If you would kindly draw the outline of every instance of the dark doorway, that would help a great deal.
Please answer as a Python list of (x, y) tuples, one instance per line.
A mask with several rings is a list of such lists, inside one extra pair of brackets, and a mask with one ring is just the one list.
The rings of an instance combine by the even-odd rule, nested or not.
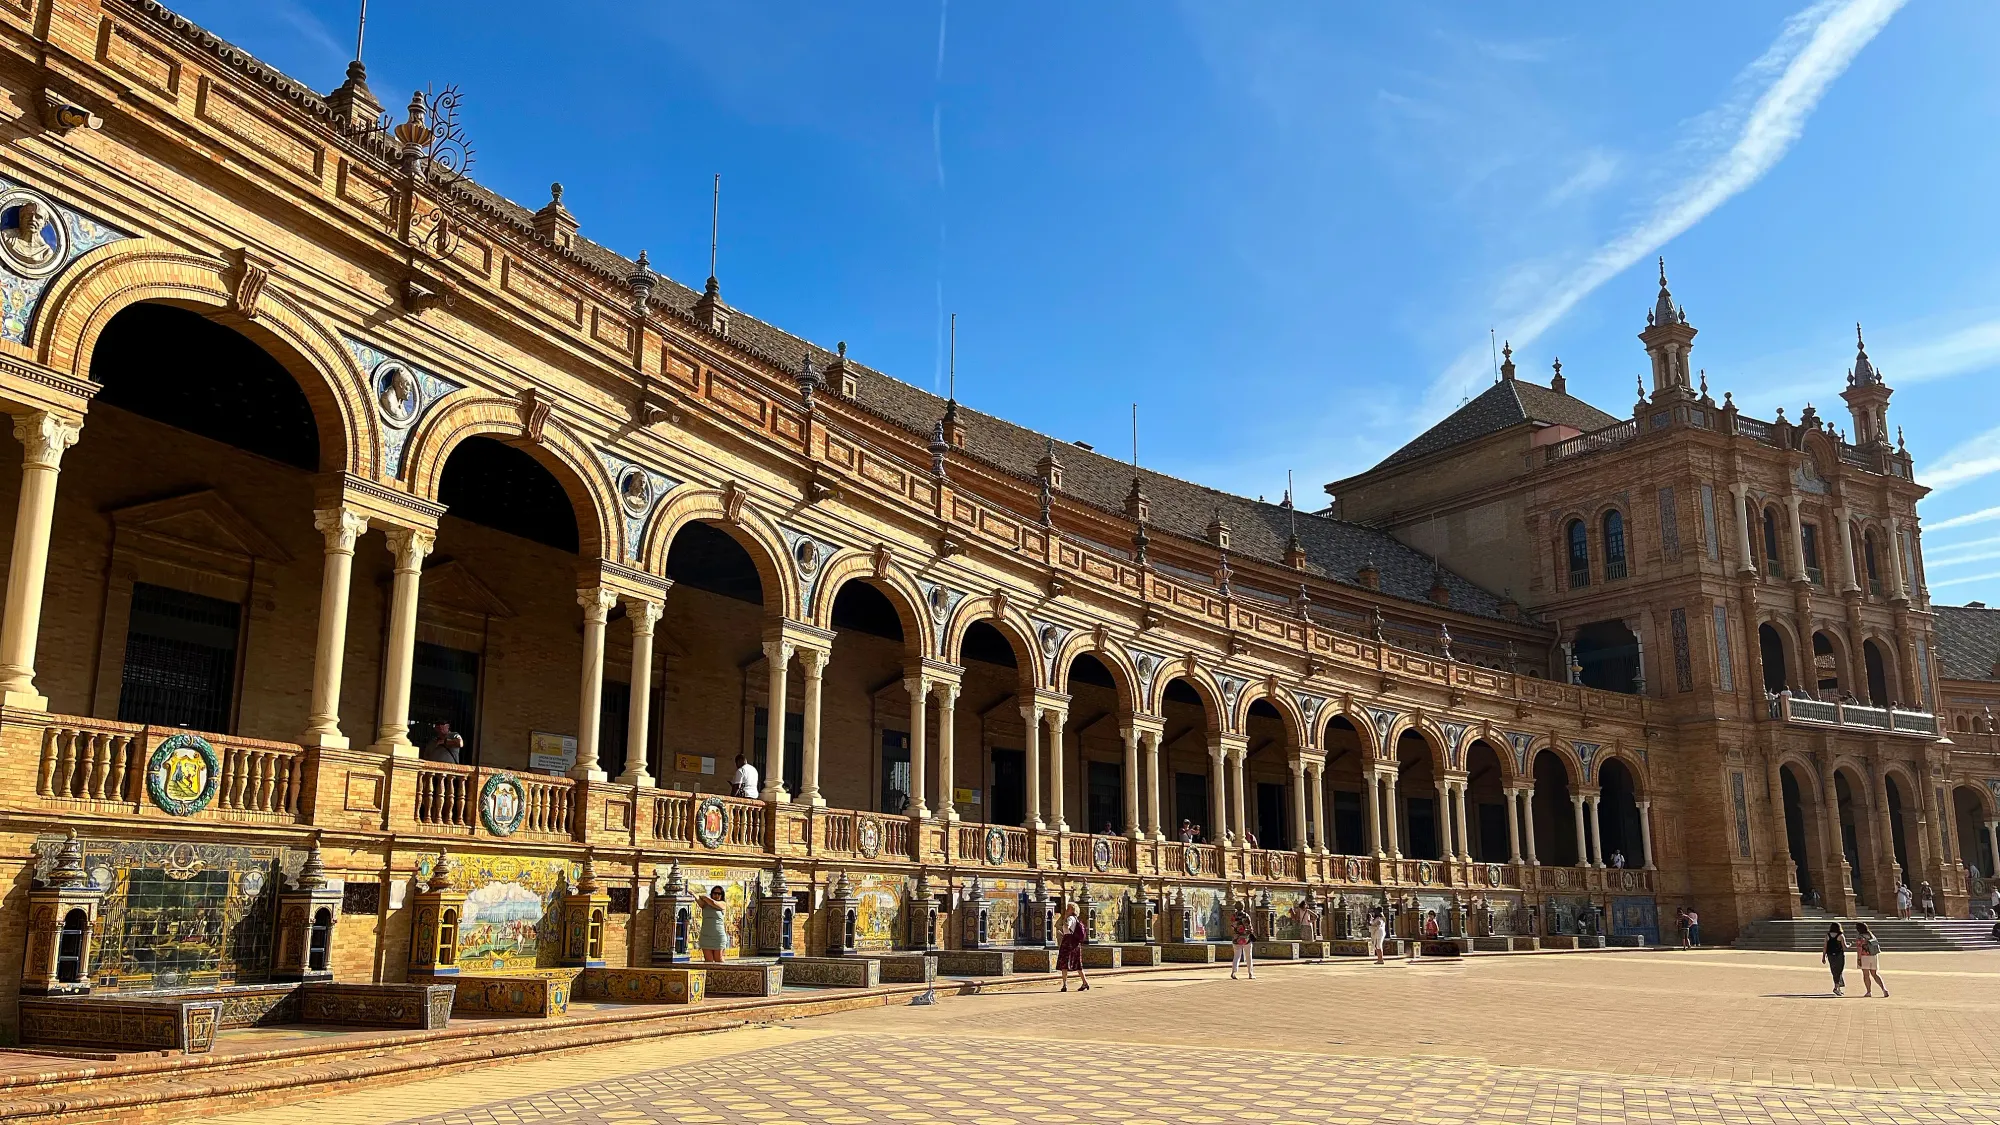
[(1892, 836), (1892, 853), (1900, 869), (1900, 878), (1905, 885), (1912, 885), (1912, 873), (1906, 845), (1905, 816), (1900, 788), (1893, 776), (1884, 777), (1888, 807), (1890, 831)]
[(1637, 639), (1622, 621), (1603, 621), (1584, 626), (1578, 631), (1573, 647), (1576, 662), (1582, 667), (1581, 681), (1585, 686), (1627, 694), (1635, 693), (1640, 672), (1639, 644)]
[(1613, 853), (1622, 853), (1627, 866), (1638, 867), (1643, 865), (1642, 851), (1643, 845), (1634, 779), (1624, 763), (1615, 759), (1606, 761), (1599, 770), (1598, 829), (1602, 863), (1610, 864)]
[(1214, 828), (1206, 824), (1208, 814), (1208, 779), (1206, 774), (1177, 772), (1175, 776), (1174, 823), (1169, 834), (1176, 840), (1181, 820), (1200, 827), (1204, 836)]
[(1873, 640), (1863, 641), (1863, 648), (1869, 705), (1877, 707), (1891, 707), (1892, 699), (1887, 682), (1885, 665), (1880, 648)]
[(121, 722), (154, 724), (230, 734), (241, 617), (240, 604), (165, 587), (135, 582), (126, 644), (118, 717)]
[(1123, 816), (1123, 770), (1117, 763), (1094, 761), (1086, 763), (1086, 803), (1088, 831), (1119, 833), (1125, 830)]
[(1765, 689), (1768, 693), (1777, 694), (1787, 690), (1789, 680), (1782, 638), (1774, 626), (1767, 623), (1761, 624), (1758, 631), (1759, 647)]
[(1026, 818), (1026, 805), (1025, 752), (1019, 749), (996, 748), (991, 749), (991, 763), (992, 781), (987, 808), (990, 823), (1011, 826), (1022, 825)]
[(414, 647), (411, 685), (409, 738), (419, 749), (433, 740), (435, 722), (448, 722), (467, 748), (461, 760), (465, 765), (479, 762), (478, 722), (479, 654), (419, 640)]
[(1412, 858), (1435, 860), (1442, 858), (1438, 833), (1437, 806), (1435, 798), (1411, 796), (1405, 799), (1403, 825), (1408, 844), (1405, 854)]
[(1824, 632), (1815, 632), (1813, 636), (1814, 676), (1816, 680), (1817, 698), (1826, 699), (1837, 698), (1842, 685), (1838, 673), (1838, 662), (1830, 639)]
[(629, 683), (606, 679), (601, 683), (598, 745), (600, 768), (608, 772), (611, 778), (621, 777), (629, 765), (627, 758), (627, 746), (631, 705), (631, 692)]
[(1573, 866), (1580, 862), (1574, 828), (1574, 809), (1571, 798), (1568, 770), (1553, 751), (1543, 750), (1537, 756), (1533, 767), (1534, 787), (1532, 797), (1537, 858), (1545, 865)]
[(885, 730), (882, 735), (881, 756), (881, 788), (879, 808), (882, 812), (896, 814), (907, 813), (910, 804), (912, 775), (909, 734), (903, 731)]
[(1863, 893), (1863, 877), (1860, 859), (1859, 833), (1856, 810), (1850, 785), (1844, 774), (1835, 773), (1835, 787), (1840, 827), (1842, 854), (1848, 866), (1851, 892), (1858, 897)]
[(1334, 823), (1334, 834), (1336, 850), (1342, 855), (1364, 855), (1365, 836), (1364, 817), (1361, 793), (1342, 790), (1333, 791), (1330, 813)]
[(1782, 798), (1788, 848), (1793, 863), (1796, 881), (1802, 899), (1811, 902), (1815, 887), (1808, 860), (1806, 817), (1800, 784), (1790, 765), (1781, 768)]
[(1284, 850), (1291, 848), (1288, 829), (1286, 786), (1279, 783), (1256, 783), (1256, 802), (1259, 846), (1265, 849)]

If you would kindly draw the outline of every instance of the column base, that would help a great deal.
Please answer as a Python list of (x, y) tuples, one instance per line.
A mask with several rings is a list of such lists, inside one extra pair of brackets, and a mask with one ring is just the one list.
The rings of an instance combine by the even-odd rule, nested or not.
[(601, 783), (608, 780), (608, 773), (594, 765), (579, 765), (571, 769), (568, 776), (573, 779), (593, 783)]
[(649, 774), (642, 771), (629, 771), (616, 778), (616, 784), (646, 789), (657, 788), (657, 781)]
[(47, 697), (33, 690), (7, 689), (0, 693), (0, 705), (14, 709), (45, 712), (49, 709)]
[(331, 730), (315, 729), (307, 731), (299, 737), (299, 745), (303, 747), (342, 750), (351, 748), (351, 740), (336, 728)]
[(798, 803), (804, 804), (816, 808), (826, 808), (828, 803), (821, 794), (815, 791), (807, 791), (800, 794), (797, 799)]
[(917, 822), (927, 822), (932, 814), (923, 804), (919, 803), (906, 808), (904, 815)]
[(771, 804), (782, 804), (791, 803), (791, 798), (789, 792), (781, 786), (765, 787), (759, 799)]
[(420, 757), (420, 748), (406, 738), (397, 739), (392, 737), (378, 740), (370, 746), (370, 751), (396, 759), (415, 760)]

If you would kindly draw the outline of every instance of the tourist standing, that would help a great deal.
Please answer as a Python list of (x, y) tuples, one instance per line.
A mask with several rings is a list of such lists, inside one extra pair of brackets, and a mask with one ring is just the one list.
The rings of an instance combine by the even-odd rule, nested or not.
[(1081, 950), (1086, 940), (1087, 934), (1076, 905), (1073, 901), (1065, 904), (1059, 926), (1059, 941), (1057, 967), (1062, 975), (1061, 991), (1068, 992), (1068, 976), (1073, 970), (1081, 983), (1079, 991), (1089, 990), (1090, 986), (1084, 974)]
[(1233, 921), (1233, 949), (1231, 979), (1237, 979), (1239, 967), (1244, 970), (1249, 979), (1254, 979), (1253, 942), (1253, 930), (1250, 914), (1239, 906), (1235, 911)]
[(1889, 994), (1886, 983), (1879, 974), (1878, 961), (1880, 950), (1879, 940), (1866, 923), (1857, 923), (1858, 935), (1856, 942), (1857, 962), (1864, 978), (1865, 995), (1872, 996), (1874, 986), (1881, 985), (1881, 995), (1886, 998)]
[(1927, 919), (1935, 918), (1935, 900), (1932, 887), (1927, 880), (1919, 883), (1919, 893), (1924, 915)]
[(704, 962), (719, 963), (723, 960), (722, 953), (727, 944), (727, 936), (725, 928), (725, 892), (723, 887), (715, 885), (707, 895), (697, 896), (697, 904), (701, 912), (698, 943)]
[(1687, 911), (1688, 939), (1688, 947), (1692, 949), (1699, 948), (1701, 943), (1700, 930), (1700, 921), (1698, 911), (1690, 907)]
[(1899, 918), (1909, 918), (1911, 913), (1912, 899), (1910, 890), (1907, 884), (1898, 884), (1895, 894), (1897, 914)]
[(740, 753), (735, 756), (736, 769), (732, 781), (732, 791), (734, 796), (741, 798), (756, 799), (759, 795), (759, 775), (756, 767), (748, 763), (744, 755)]
[(1370, 949), (1377, 964), (1384, 964), (1384, 949), (1387, 937), (1387, 921), (1382, 909), (1378, 907), (1370, 910), (1368, 937)]
[(1844, 972), (1847, 947), (1847, 942), (1840, 924), (1834, 922), (1830, 927), (1822, 950), (1822, 962), (1830, 969), (1833, 985), (1833, 995), (1837, 997), (1844, 995)]

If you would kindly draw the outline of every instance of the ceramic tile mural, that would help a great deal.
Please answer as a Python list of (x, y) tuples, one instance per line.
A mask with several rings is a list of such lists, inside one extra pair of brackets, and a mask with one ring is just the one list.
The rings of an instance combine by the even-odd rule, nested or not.
[[(558, 903), (580, 871), (580, 866), (566, 861), (495, 856), (453, 856), (458, 866), (458, 886), (467, 892), (465, 910), (459, 932), (459, 964), (463, 970), (493, 972), (554, 966), (559, 958)], [(425, 882), (430, 876), (431, 860), (422, 860), (418, 867), (418, 881)]]
[[(0, 265), (0, 338), (17, 343), (25, 342), (29, 336), (35, 311), (49, 285), (70, 262), (101, 246), (131, 236), (58, 204), (53, 208), (62, 228), (59, 234), (50, 226), (43, 241), (48, 248), (42, 252), (60, 251), (64, 263), (46, 272), (39, 268), (31, 271), (41, 276), (27, 277)], [(18, 227), (22, 201), (34, 193), (23, 193), (11, 182), (0, 178), (0, 231), (12, 231)]]
[[(85, 866), (94, 885), (103, 889), (102, 934), (94, 949), (91, 972), (100, 991), (120, 991), (265, 982), (269, 977), (276, 888), (285, 871), (283, 847), (84, 839)], [(45, 836), (37, 852), (51, 857), (61, 841)]]
[(1273, 921), (1273, 939), (1278, 940), (1297, 940), (1301, 937), (1299, 924), (1294, 911), (1303, 898), (1301, 893), (1285, 891), (1272, 891), (1271, 901), (1275, 914)]
[(724, 890), (725, 927), (730, 943), (725, 952), (725, 956), (749, 956), (755, 954), (755, 925), (744, 925), (745, 916), (754, 903), (760, 886), (768, 886), (768, 879), (763, 869), (734, 867), (683, 867), (691, 893), (705, 894), (718, 885)]
[(856, 942), (860, 950), (891, 950), (902, 944), (901, 936), (905, 931), (905, 900), (908, 880), (904, 876), (878, 873), (849, 877), (857, 899)]
[(1199, 942), (1225, 939), (1229, 932), (1225, 911), (1225, 898), (1221, 891), (1213, 888), (1191, 888), (1184, 891), (1185, 902), (1190, 914), (1190, 940)]

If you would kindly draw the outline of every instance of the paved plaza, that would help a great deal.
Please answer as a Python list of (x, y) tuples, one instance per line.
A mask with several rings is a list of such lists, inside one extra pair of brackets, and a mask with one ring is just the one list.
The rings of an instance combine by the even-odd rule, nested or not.
[[(309, 1110), (314, 1125), (511, 1125), (578, 1122), (957, 1122), (990, 1125), (1042, 1122), (1168, 1123), (1187, 1122), (1994, 1122), (2000, 1113), (2000, 954), (1908, 954), (1885, 958), (1893, 998), (1847, 997), (1827, 996), (1825, 973), (1809, 955), (1711, 951), (1478, 958), (1461, 963), (1265, 965), (1255, 981), (1230, 981), (1224, 968), (1106, 978), (1088, 994), (1059, 995), (1054, 984), (945, 999), (935, 1007), (892, 1007), (487, 1066), (471, 1072), (318, 1099)], [(214, 1125), (297, 1125), (306, 1109), (295, 1105), (215, 1118)]]

